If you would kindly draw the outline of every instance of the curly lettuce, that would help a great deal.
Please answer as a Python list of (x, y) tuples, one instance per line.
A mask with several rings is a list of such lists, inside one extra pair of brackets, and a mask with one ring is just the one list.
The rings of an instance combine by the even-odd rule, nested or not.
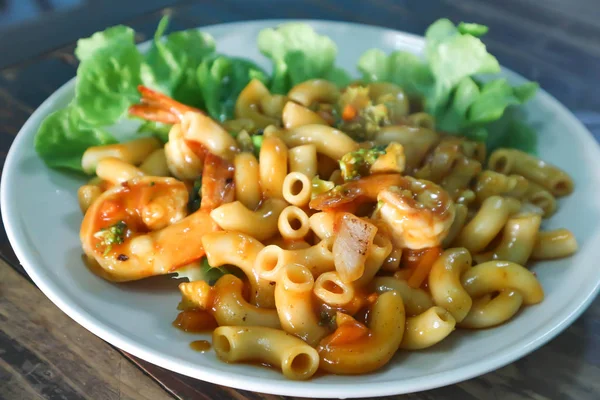
[[(80, 62), (78, 66), (74, 100), (67, 107), (48, 116), (41, 125), (35, 139), (35, 149), (48, 166), (82, 171), (79, 161), (87, 147), (117, 142), (115, 138), (105, 132), (105, 128), (116, 123), (127, 115), (128, 108), (139, 101), (138, 85), (143, 84), (159, 90), (186, 104), (198, 106), (203, 104), (201, 91), (196, 78), (196, 69), (204, 59), (214, 53), (215, 43), (211, 36), (194, 29), (172, 33), (163, 37), (168, 25), (168, 16), (160, 21), (150, 50), (143, 56), (135, 45), (135, 32), (129, 27), (118, 25), (79, 40), (75, 52)], [(166, 140), (166, 127), (151, 122), (140, 126), (141, 131), (150, 132)]]
[[(388, 55), (377, 49), (369, 50), (360, 57), (358, 68), (366, 82), (388, 81), (399, 85), (411, 96), (417, 96), (422, 99), (425, 110), (436, 118), (437, 128), (451, 133), (462, 134), (475, 140), (488, 141), (489, 134), (500, 135), (494, 130), (489, 132), (488, 125), (501, 119), (508, 107), (521, 105), (534, 96), (538, 88), (538, 83), (530, 82), (514, 87), (510, 85), (506, 79), (499, 78), (483, 81), (481, 76), (497, 74), (501, 70), (497, 59), (487, 51), (486, 47), (479, 37), (487, 33), (487, 27), (478, 24), (462, 23), (457, 26), (447, 19), (440, 19), (431, 25), (426, 32), (425, 59), (407, 52), (397, 51)], [(501, 146), (502, 140), (491, 141)], [(530, 144), (522, 146), (530, 148)]]
[(267, 74), (259, 67), (254, 63), (245, 59), (220, 55), (204, 60), (196, 70), (198, 84), (205, 104), (205, 107), (211, 117), (221, 122), (234, 117), (234, 111), (235, 103), (239, 94), (252, 79), (257, 79), (266, 84), (269, 78)]
[[(214, 38), (195, 29), (166, 34), (169, 21), (167, 16), (159, 23), (149, 50), (143, 55), (135, 45), (135, 32), (129, 27), (118, 25), (79, 40), (75, 52), (79, 62), (74, 100), (65, 108), (49, 115), (42, 123), (35, 139), (35, 149), (48, 166), (81, 171), (80, 160), (87, 147), (117, 142), (105, 129), (125, 117), (130, 105), (139, 101), (138, 85), (142, 84), (166, 94), (183, 103), (203, 109), (216, 120), (223, 121), (234, 117), (234, 104), (240, 92), (251, 79), (258, 79), (267, 84), (273, 93), (285, 94), (294, 85), (313, 78), (327, 79), (342, 87), (348, 85), (351, 79), (348, 73), (336, 65), (337, 47), (330, 38), (318, 34), (311, 26), (301, 23), (286, 23), (272, 29), (263, 29), (258, 36), (258, 49), (273, 62), (270, 76), (250, 60), (216, 54)], [(377, 49), (369, 50), (361, 56), (357, 66), (365, 82), (387, 81), (401, 85), (411, 98), (421, 99), (425, 110), (436, 118), (438, 129), (486, 142), (490, 148), (506, 145), (532, 152), (535, 148), (536, 134), (511, 111), (535, 95), (538, 85), (532, 82), (517, 86), (510, 85), (506, 79), (493, 77), (501, 70), (498, 61), (487, 50), (480, 37), (487, 32), (487, 26), (471, 23), (454, 24), (445, 18), (428, 27), (423, 58), (407, 52), (397, 51), (389, 54)], [(166, 142), (170, 126), (153, 122), (143, 122), (138, 131), (151, 133)], [(253, 147), (259, 147), (262, 137), (253, 135)]]
[(346, 71), (335, 66), (335, 59), (337, 55), (337, 47), (331, 39), (316, 33), (312, 27), (303, 23), (286, 23), (275, 28), (263, 29), (258, 36), (258, 47), (262, 54), (270, 58), (273, 64), (273, 72), (270, 87), (271, 92), (281, 94), (287, 93), (291, 87), (306, 80), (318, 78), (328, 79), (342, 87), (350, 83), (350, 77)]
[(201, 62), (215, 51), (215, 41), (211, 36), (198, 30), (188, 30), (175, 32), (163, 37), (169, 22), (168, 17), (164, 17), (159, 23), (150, 49), (145, 56), (141, 68), (142, 80), (144, 85), (156, 90), (186, 104), (199, 107), (203, 105), (201, 92), (196, 77), (196, 69)]
[(121, 45), (126, 47), (135, 42), (135, 31), (129, 27), (121, 25), (107, 28), (106, 30), (95, 33), (88, 38), (78, 39), (76, 48), (74, 52), (77, 59), (81, 62), (93, 58), (97, 52), (107, 49), (112, 49)]
[(44, 119), (34, 140), (34, 146), (36, 151), (49, 167), (64, 169), (82, 172), (81, 161), (82, 156), (86, 149), (92, 146), (104, 145), (116, 143), (116, 139), (111, 135), (102, 129), (91, 127), (82, 121), (79, 112), (75, 106), (72, 105), (63, 109), (54, 112)]
[(91, 58), (84, 59), (80, 64), (77, 70), (77, 79), (75, 91), (75, 101), (81, 112), (82, 118), (93, 127), (105, 126), (113, 124), (126, 115), (128, 107), (139, 100), (139, 94), (136, 87), (141, 83), (140, 74), (141, 56), (134, 44), (130, 43), (97, 50)]
[(428, 65), (421, 60), (418, 56), (408, 52), (400, 51), (396, 51), (386, 55), (381, 49), (371, 49), (364, 53), (360, 58), (358, 62), (358, 70), (362, 73), (362, 77), (365, 82), (391, 82), (401, 86), (408, 95), (415, 96), (429, 95), (433, 90), (434, 82), (434, 78)]

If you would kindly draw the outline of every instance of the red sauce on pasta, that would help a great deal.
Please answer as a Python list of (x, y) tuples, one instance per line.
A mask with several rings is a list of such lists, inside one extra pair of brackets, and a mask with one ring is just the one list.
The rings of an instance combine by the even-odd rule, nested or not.
[(208, 341), (204, 340), (198, 340), (191, 342), (189, 346), (193, 350), (203, 353), (208, 351), (211, 349), (211, 345)]
[(175, 320), (172, 324), (175, 327), (183, 331), (193, 333), (211, 332), (213, 330), (218, 326), (216, 321), (212, 315), (208, 311), (200, 310), (185, 310), (187, 311), (180, 312)]

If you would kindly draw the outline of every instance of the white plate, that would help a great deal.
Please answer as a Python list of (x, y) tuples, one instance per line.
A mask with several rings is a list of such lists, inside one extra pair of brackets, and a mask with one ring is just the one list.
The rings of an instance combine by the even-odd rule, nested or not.
[[(74, 83), (72, 79), (44, 102), (22, 128), (7, 157), (2, 180), (1, 197), (2, 215), (10, 241), (19, 259), (36, 284), (55, 304), (76, 321), (101, 338), (134, 355), (162, 367), (206, 381), (247, 390), (284, 395), (315, 397), (368, 397), (406, 393), (438, 387), (471, 378), (503, 366), (521, 357), (547, 342), (575, 320), (595, 297), (599, 289), (600, 227), (598, 223), (600, 211), (600, 153), (597, 143), (577, 119), (552, 97), (542, 91), (527, 105), (529, 119), (540, 132), (540, 156), (565, 170), (575, 178), (576, 190), (573, 195), (561, 201), (558, 213), (543, 225), (548, 229), (563, 227), (573, 230), (580, 245), (580, 252), (568, 259), (537, 264), (534, 268), (546, 292), (546, 299), (539, 305), (526, 308), (508, 324), (494, 329), (479, 331), (457, 331), (439, 345), (422, 352), (399, 353), (388, 366), (373, 374), (361, 376), (320, 376), (308, 382), (294, 382), (269, 369), (244, 365), (228, 365), (217, 360), (213, 351), (202, 355), (189, 349), (190, 341), (209, 337), (183, 333), (171, 326), (179, 299), (174, 280), (162, 278), (129, 284), (112, 284), (93, 275), (82, 263), (78, 233), (81, 220), (76, 194), (80, 181), (62, 173), (47, 169), (34, 151), (33, 142), (36, 131), (45, 116), (68, 103), (74, 94)], [(419, 52), (423, 45), (423, 38), (386, 29), (340, 22), (306, 21), (335, 41), (339, 47), (338, 64), (353, 69), (360, 55), (369, 48), (378, 47), (386, 51), (399, 49)], [(273, 26), (284, 21), (269, 20), (210, 26), (201, 29), (215, 36), (219, 52), (251, 58), (267, 68), (269, 64), (258, 52), (255, 39), (260, 29)], [(506, 76), (516, 84), (523, 80), (515, 74), (505, 70)]]

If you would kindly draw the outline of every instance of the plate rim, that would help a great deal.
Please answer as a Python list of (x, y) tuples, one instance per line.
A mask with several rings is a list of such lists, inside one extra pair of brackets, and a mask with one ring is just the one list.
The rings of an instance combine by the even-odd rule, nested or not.
[[(18, 159), (17, 149), (27, 138), (27, 133), (49, 113), (56, 101), (74, 88), (76, 75), (62, 85), (36, 108), (19, 131), (9, 149), (3, 169), (0, 190), (0, 210), (9, 242), (21, 264), (36, 285), (58, 308), (91, 333), (124, 351), (155, 365), (197, 379), (238, 389), (278, 395), (297, 395), (297, 390), (317, 390), (309, 395), (314, 398), (341, 398), (376, 397), (424, 391), (468, 380), (505, 366), (531, 353), (554, 338), (572, 324), (590, 305), (600, 292), (600, 280), (575, 308), (568, 308), (560, 320), (555, 322), (543, 333), (526, 343), (509, 348), (501, 354), (452, 371), (445, 371), (413, 378), (403, 382), (401, 387), (374, 382), (365, 382), (356, 387), (340, 383), (278, 380), (266, 377), (258, 378), (249, 377), (239, 373), (225, 372), (209, 367), (197, 365), (193, 368), (181, 365), (167, 353), (158, 352), (137, 343), (125, 335), (114, 331), (76, 304), (70, 304), (62, 299), (51, 280), (45, 281), (35, 265), (35, 260), (28, 255), (27, 247), (17, 231), (18, 208), (10, 197), (12, 191), (7, 189), (14, 178), (12, 172)], [(422, 36), (378, 25), (322, 19), (296, 19), (266, 18), (198, 26), (190, 29), (214, 29), (245, 25), (276, 25), (288, 22), (301, 22), (310, 24), (318, 30), (320, 25), (337, 25), (349, 27), (361, 27), (391, 33), (409, 39), (422, 48), (425, 44)], [(594, 147), (599, 156), (600, 147), (587, 128), (573, 114), (568, 108), (540, 87), (538, 95), (545, 106), (552, 106), (559, 109), (570, 125), (575, 126), (583, 133), (582, 140)], [(522, 76), (502, 66), (503, 73), (521, 78)], [(344, 396), (339, 395), (341, 387), (350, 387), (353, 391), (346, 391)], [(137, 44), (140, 49), (150, 45), (150, 40)]]

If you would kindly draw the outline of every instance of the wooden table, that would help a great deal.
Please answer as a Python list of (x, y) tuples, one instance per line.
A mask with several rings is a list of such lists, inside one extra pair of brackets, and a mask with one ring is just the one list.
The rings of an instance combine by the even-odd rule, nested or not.
[[(136, 15), (114, 13), (116, 19), (106, 24), (125, 23), (149, 38), (163, 12), (173, 13), (173, 29), (182, 29), (222, 22), (266, 18), (312, 18), (344, 20), (384, 26), (420, 34), (434, 20), (440, 17), (483, 23), (491, 27), (485, 42), (502, 64), (539, 83), (579, 117), (596, 136), (600, 136), (600, 4), (595, 0), (545, 0), (512, 0), (408, 1), (382, 0), (360, 1), (308, 0), (254, 1), (211, 0), (178, 4), (169, 9)], [(147, 363), (116, 349), (82, 328), (59, 310), (32, 284), (13, 253), (2, 228), (0, 232), (0, 253), (4, 261), (0, 261), (0, 399), (186, 399), (273, 399), (279, 397), (234, 390), (192, 379)], [(538, 351), (502, 369), (459, 384), (402, 397), (408, 399), (600, 399), (600, 300), (596, 300), (586, 312), (567, 330)], [(46, 51), (0, 71), (0, 161), (2, 165), (13, 138), (34, 109), (50, 94), (75, 74), (77, 64), (72, 54), (76, 38), (89, 32), (61, 32), (72, 35), (71, 43), (57, 43), (53, 51)], [(0, 35), (0, 42), (8, 39)]]

